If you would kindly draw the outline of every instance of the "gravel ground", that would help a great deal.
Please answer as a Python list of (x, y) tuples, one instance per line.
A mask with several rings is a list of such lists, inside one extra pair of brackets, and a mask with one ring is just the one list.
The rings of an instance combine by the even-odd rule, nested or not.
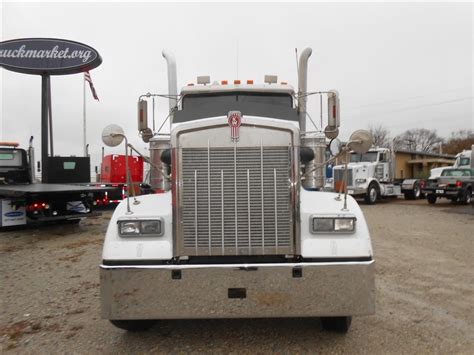
[(374, 206), (362, 205), (371, 230), (376, 258), (376, 270), (377, 306), (376, 315), (354, 318), (350, 332), (346, 336), (323, 332), (318, 319), (216, 320), (168, 321), (144, 333), (132, 334), (115, 328), (99, 316), (99, 266), (102, 240), (111, 212), (107, 211), (99, 218), (84, 220), (78, 225), (65, 225), (0, 233), (1, 289), (0, 351), (10, 353), (115, 353), (174, 352), (265, 353), (269, 352), (290, 353), (328, 352), (335, 353), (472, 353), (474, 348), (474, 275), (473, 270), (474, 208), (440, 202), (431, 207), (426, 201), (386, 201)]

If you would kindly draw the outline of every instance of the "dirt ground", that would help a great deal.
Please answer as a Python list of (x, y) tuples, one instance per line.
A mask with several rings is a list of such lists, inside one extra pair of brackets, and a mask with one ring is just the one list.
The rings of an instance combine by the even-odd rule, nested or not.
[(65, 225), (0, 233), (1, 290), (0, 351), (10, 353), (169, 353), (195, 352), (242, 353), (313, 353), (317, 352), (340, 353), (468, 353), (474, 352), (474, 208), (442, 202), (432, 206), (425, 201), (385, 201), (374, 206), (362, 205), (371, 230), (376, 260), (376, 315), (354, 318), (351, 329), (346, 336), (323, 332), (318, 319), (218, 320), (168, 321), (144, 333), (130, 333), (114, 328), (108, 321), (100, 319), (99, 304), (99, 271), (102, 240), (111, 212), (107, 211), (99, 218), (84, 220), (78, 225)]

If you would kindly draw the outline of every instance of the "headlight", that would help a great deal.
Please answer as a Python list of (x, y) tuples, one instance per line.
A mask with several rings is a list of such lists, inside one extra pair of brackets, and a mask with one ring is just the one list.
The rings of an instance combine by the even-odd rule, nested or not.
[(366, 179), (364, 178), (359, 178), (355, 180), (357, 184), (358, 182), (360, 184), (361, 183), (365, 183), (366, 181)]
[(129, 219), (125, 220), (119, 220), (118, 225), (119, 235), (123, 237), (142, 236), (162, 236), (164, 233), (164, 225), (162, 219), (155, 220), (147, 219), (134, 219), (132, 220)]
[(319, 216), (317, 217), (312, 217), (311, 232), (316, 234), (329, 233), (353, 233), (355, 230), (356, 218), (351, 216), (345, 217), (341, 217)]

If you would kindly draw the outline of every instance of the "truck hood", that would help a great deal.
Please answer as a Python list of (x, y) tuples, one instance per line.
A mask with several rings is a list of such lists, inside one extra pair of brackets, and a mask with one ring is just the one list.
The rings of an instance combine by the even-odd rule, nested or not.
[[(359, 163), (349, 163), (348, 166), (349, 169), (367, 169), (375, 164), (367, 162), (361, 162)], [(333, 167), (336, 169), (344, 169), (345, 167), (345, 165), (338, 165)]]

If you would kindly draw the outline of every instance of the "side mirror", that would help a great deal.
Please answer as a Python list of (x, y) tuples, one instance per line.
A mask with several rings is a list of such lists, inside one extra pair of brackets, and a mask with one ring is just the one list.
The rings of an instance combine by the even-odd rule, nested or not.
[(329, 139), (334, 139), (338, 136), (339, 132), (340, 121), (339, 106), (339, 93), (335, 90), (330, 90), (328, 93), (328, 126), (325, 127), (324, 132), (325, 136)]
[(365, 130), (358, 130), (354, 132), (353, 132), (350, 137), (348, 142), (347, 145), (350, 149), (359, 154), (363, 154), (367, 152), (370, 148), (372, 146), (373, 142), (372, 136), (369, 131)]
[(123, 140), (125, 136), (122, 127), (119, 126), (115, 124), (112, 124), (105, 127), (102, 132), (102, 140), (104, 144), (110, 147), (114, 147), (120, 145)]
[(138, 130), (141, 131), (146, 130), (148, 127), (147, 106), (147, 101), (145, 100), (139, 100), (138, 103)]
[(331, 154), (331, 156), (335, 156), (339, 154), (340, 153), (342, 148), (342, 144), (340, 140), (337, 138), (333, 139), (332, 139), (329, 145), (329, 150)]

